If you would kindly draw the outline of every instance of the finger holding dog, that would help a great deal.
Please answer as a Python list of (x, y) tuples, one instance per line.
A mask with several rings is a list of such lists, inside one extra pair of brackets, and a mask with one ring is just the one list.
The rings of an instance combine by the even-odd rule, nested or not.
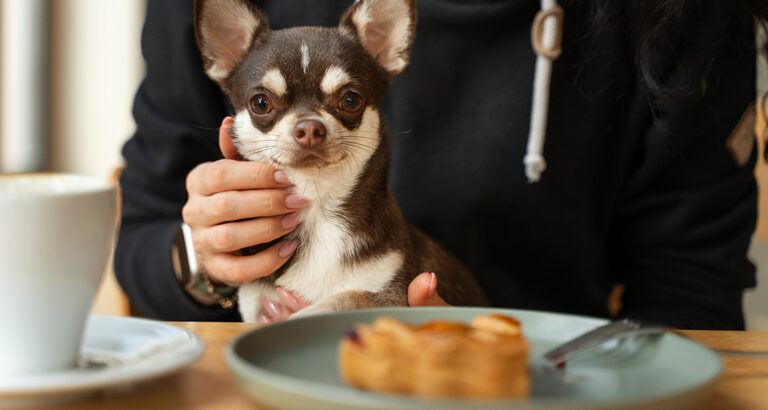
[(215, 253), (224, 252), (236, 252), (248, 247), (271, 242), (293, 231), (300, 221), (299, 215), (294, 212), (283, 216), (273, 217), (263, 217), (213, 225), (201, 232), (200, 239), (196, 245), (199, 250)]
[(295, 251), (298, 244), (296, 241), (282, 241), (253, 255), (239, 255), (232, 252), (217, 252), (203, 253), (199, 255), (203, 266), (210, 277), (215, 280), (230, 285), (237, 285), (253, 281), (258, 278), (270, 275), (285, 263)]
[(408, 301), (408, 305), (412, 307), (431, 306), (450, 306), (437, 292), (437, 275), (434, 273), (428, 273), (424, 272), (413, 279), (409, 285), (407, 293)]
[(260, 162), (247, 162), (228, 159), (223, 159), (217, 161), (203, 163), (194, 168), (187, 177), (187, 190), (190, 195), (208, 196), (223, 192), (230, 191), (260, 189), (270, 189), (285, 188), (292, 185), (282, 171), (276, 170), (268, 164)]
[(296, 248), (293, 241), (282, 241), (254, 255), (243, 256), (236, 253), (241, 249), (271, 242), (293, 231), (301, 221), (297, 211), (307, 206), (309, 201), (284, 189), (292, 185), (284, 173), (265, 163), (241, 161), (231, 141), (232, 118), (226, 117), (219, 131), (220, 146), (226, 159), (201, 164), (191, 171), (187, 178), (188, 200), (182, 211), (183, 221), (190, 226), (198, 262), (213, 280), (235, 285), (268, 275), (284, 264)]
[(263, 217), (278, 217), (293, 213), (307, 205), (308, 201), (296, 195), (283, 190), (267, 189), (254, 189), (239, 191), (232, 190), (220, 192), (199, 198), (196, 205), (201, 208), (189, 216), (198, 224), (211, 226), (232, 221), (237, 221), (252, 218), (256, 215)]

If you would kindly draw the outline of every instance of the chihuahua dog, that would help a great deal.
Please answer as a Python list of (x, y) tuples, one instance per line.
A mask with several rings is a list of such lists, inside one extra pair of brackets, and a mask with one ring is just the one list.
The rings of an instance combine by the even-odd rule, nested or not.
[(389, 306), (407, 306), (407, 289), (411, 280), (421, 272), (438, 272), (440, 280), (439, 294), (451, 305), (485, 305), (485, 296), (465, 266), (425, 234), (407, 223), (387, 184), (388, 138), (380, 118), (381, 101), (393, 78), (406, 67), (415, 30), (416, 0), (358, 0), (346, 11), (338, 28), (304, 27), (271, 31), (265, 16), (247, 0), (195, 0), (195, 32), (207, 75), (221, 86), (231, 101), (236, 113), (232, 133), (233, 143), (245, 160), (265, 162), (285, 171), (294, 185), (291, 189), (312, 202), (300, 214), (302, 222), (288, 237), (300, 243), (292, 258), (274, 274), (239, 287), (239, 308), (244, 321), (257, 321), (263, 296), (277, 302), (276, 285), (291, 291), (313, 305), (292, 315), (296, 317), (325, 312)]

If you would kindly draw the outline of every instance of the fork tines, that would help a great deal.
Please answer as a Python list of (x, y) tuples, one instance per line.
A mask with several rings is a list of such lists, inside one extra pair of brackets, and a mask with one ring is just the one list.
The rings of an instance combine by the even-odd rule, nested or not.
[(664, 333), (665, 329), (660, 327), (644, 327), (638, 322), (628, 319), (622, 319), (597, 328), (587, 332), (577, 337), (546, 352), (543, 357), (548, 361), (554, 364), (561, 364), (577, 356), (590, 349), (598, 346), (610, 340), (620, 339), (641, 334), (648, 335)]

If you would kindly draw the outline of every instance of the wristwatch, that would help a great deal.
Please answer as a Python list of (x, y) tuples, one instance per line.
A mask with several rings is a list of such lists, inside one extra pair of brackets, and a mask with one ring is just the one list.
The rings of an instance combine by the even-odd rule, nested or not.
[(177, 279), (188, 294), (194, 299), (203, 305), (212, 306), (217, 304), (225, 309), (233, 309), (236, 303), (237, 287), (216, 282), (210, 279), (204, 270), (198, 265), (196, 253), (194, 249), (190, 227), (182, 222), (172, 247), (172, 257), (174, 269)]

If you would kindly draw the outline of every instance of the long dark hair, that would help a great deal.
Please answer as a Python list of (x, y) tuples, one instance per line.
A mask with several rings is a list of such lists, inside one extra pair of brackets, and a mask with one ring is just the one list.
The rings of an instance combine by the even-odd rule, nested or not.
[[(627, 18), (627, 13), (631, 14), (635, 29), (631, 35), (634, 46), (634, 64), (646, 87), (654, 94), (662, 94), (680, 99), (699, 98), (706, 95), (711, 80), (716, 77), (711, 71), (714, 63), (713, 56), (718, 48), (726, 44), (755, 49), (755, 27), (760, 24), (763, 28), (768, 17), (768, 0), (639, 0), (635, 1), (615, 0), (576, 0), (580, 5), (588, 7), (592, 16), (588, 32), (596, 33), (609, 26), (608, 19)], [(670, 56), (682, 56), (694, 37), (702, 35), (702, 31), (712, 29), (726, 35), (709, 42), (696, 41), (696, 53), (687, 53), (685, 77), (671, 89), (663, 74), (669, 72), (669, 68), (663, 65), (676, 60)], [(710, 15), (720, 16), (716, 23), (721, 27), (712, 27), (712, 19), (707, 20), (708, 27), (699, 24), (705, 11)], [(764, 54), (768, 53), (768, 46), (764, 43), (758, 47)]]

